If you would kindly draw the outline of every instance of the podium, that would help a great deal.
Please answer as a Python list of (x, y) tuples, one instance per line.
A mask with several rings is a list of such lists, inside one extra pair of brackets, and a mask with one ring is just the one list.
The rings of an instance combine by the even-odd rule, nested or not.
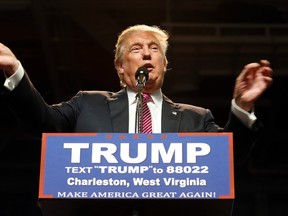
[(234, 195), (233, 133), (177, 133), (155, 134), (99, 133), (44, 133), (42, 139), (41, 163), (39, 189), (39, 204), (44, 216), (129, 216), (172, 216), (185, 215), (210, 216), (214, 215), (227, 216), (232, 215)]

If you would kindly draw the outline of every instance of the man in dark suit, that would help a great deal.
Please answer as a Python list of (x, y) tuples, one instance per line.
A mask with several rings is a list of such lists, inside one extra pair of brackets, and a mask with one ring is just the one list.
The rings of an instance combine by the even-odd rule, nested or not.
[[(7, 90), (7, 101), (11, 108), (20, 118), (38, 131), (40, 136), (42, 132), (111, 132), (136, 133), (135, 118), (137, 102), (136, 96), (140, 92), (136, 84), (135, 73), (140, 66), (148, 69), (149, 77), (142, 92), (151, 94), (153, 101), (148, 104), (152, 114), (152, 133), (173, 132), (233, 132), (235, 149), (235, 161), (239, 160), (249, 151), (261, 125), (254, 114), (254, 102), (262, 95), (272, 82), (272, 70), (267, 60), (262, 60), (258, 63), (250, 63), (245, 66), (236, 80), (229, 118), (227, 124), (223, 128), (217, 125), (210, 110), (186, 104), (175, 103), (166, 97), (161, 90), (168, 64), (166, 56), (169, 34), (156, 26), (137, 25), (126, 28), (119, 36), (116, 44), (114, 64), (118, 74), (122, 88), (119, 92), (99, 91), (79, 91), (71, 100), (49, 106), (34, 87), (22, 65), (9, 48), (0, 43), (0, 67), (4, 72), (6, 79), (4, 85)], [(236, 151), (240, 145), (241, 152)]]
[(25, 121), (41, 132), (122, 132), (135, 133), (135, 117), (136, 107), (135, 96), (138, 92), (135, 77), (136, 70), (143, 65), (148, 69), (149, 77), (142, 92), (151, 94), (153, 101), (148, 104), (152, 112), (153, 133), (170, 132), (206, 132), (227, 131), (234, 132), (236, 147), (238, 143), (244, 145), (250, 143), (259, 127), (254, 111), (254, 103), (272, 83), (272, 70), (268, 61), (262, 60), (258, 63), (251, 63), (246, 65), (236, 80), (231, 108), (230, 118), (224, 128), (219, 127), (215, 122), (209, 109), (184, 104), (174, 103), (163, 94), (161, 90), (168, 63), (166, 56), (169, 34), (156, 26), (136, 25), (128, 28), (120, 34), (116, 46), (114, 63), (123, 89), (116, 93), (107, 91), (81, 91), (69, 101), (49, 106), (33, 86), (21, 64), (8, 47), (1, 43), (0, 50), (0, 67), (4, 72), (7, 79), (4, 85), (9, 90), (8, 102), (13, 110)]

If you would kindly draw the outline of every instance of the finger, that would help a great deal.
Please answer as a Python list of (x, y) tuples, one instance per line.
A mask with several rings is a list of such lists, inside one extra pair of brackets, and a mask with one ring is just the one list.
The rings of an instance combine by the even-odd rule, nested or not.
[(260, 62), (261, 66), (270, 67), (271, 64), (270, 63), (268, 60), (260, 60)]
[(263, 81), (264, 82), (263, 85), (265, 82), (266, 87), (263, 88), (266, 88), (272, 84), (273, 82), (272, 73), (272, 69), (269, 67), (262, 67), (257, 71), (256, 76), (257, 77)]
[(269, 65), (271, 64), (267, 65), (267, 63), (264, 64), (266, 65), (262, 65), (259, 69), (258, 72), (259, 72), (263, 75), (265, 76), (272, 77), (273, 70), (272, 69)]
[(273, 71), (271, 67), (271, 65), (269, 61), (267, 60), (261, 60), (260, 63), (263, 68), (263, 75), (266, 76), (272, 77)]
[(254, 73), (262, 66), (258, 63), (250, 63), (246, 65), (245, 65), (242, 71), (238, 77), (239, 80), (242, 80), (250, 74), (252, 73), (250, 72), (254, 72)]

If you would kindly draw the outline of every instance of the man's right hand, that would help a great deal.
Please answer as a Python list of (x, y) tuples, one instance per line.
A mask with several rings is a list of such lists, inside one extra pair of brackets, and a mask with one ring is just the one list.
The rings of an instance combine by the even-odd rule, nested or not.
[(8, 47), (1, 43), (0, 44), (0, 69), (3, 70), (6, 76), (9, 77), (14, 74), (17, 70), (19, 66), (19, 62), (15, 55), (13, 53)]

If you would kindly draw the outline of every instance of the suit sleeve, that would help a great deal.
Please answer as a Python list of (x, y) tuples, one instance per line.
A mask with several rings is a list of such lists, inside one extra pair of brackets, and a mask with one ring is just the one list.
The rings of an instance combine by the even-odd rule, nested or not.
[(229, 118), (229, 120), (224, 128), (225, 133), (226, 132), (233, 132), (234, 156), (235, 165), (237, 166), (242, 164), (245, 163), (251, 154), (254, 148), (255, 144), (262, 134), (263, 132), (263, 125), (261, 121), (257, 120), (253, 125), (251, 129), (246, 126), (231, 112)]
[[(44, 99), (34, 86), (28, 76), (26, 72), (23, 78), (18, 85), (13, 91), (6, 93), (6, 101), (8, 105), (14, 112), (17, 116), (22, 124), (25, 124), (26, 129), (30, 131), (39, 135), (44, 131), (47, 132), (55, 132), (59, 131), (63, 132), (68, 131), (71, 127), (73, 119), (72, 117), (75, 116), (75, 106), (77, 100), (72, 104), (74, 102), (67, 103), (65, 106), (67, 115), (63, 117), (63, 114), (56, 109), (57, 105), (51, 106), (46, 103)], [(70, 116), (71, 118), (66, 117)]]

